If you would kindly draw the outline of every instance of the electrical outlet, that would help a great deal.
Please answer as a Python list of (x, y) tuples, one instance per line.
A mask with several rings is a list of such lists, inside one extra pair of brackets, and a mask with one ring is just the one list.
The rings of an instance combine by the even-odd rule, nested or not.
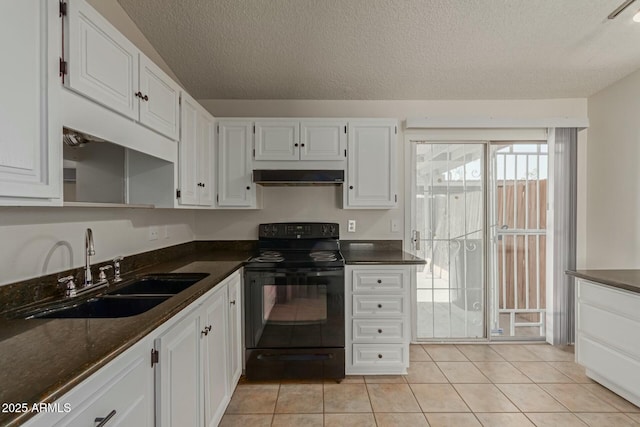
[(348, 232), (356, 232), (356, 220), (348, 220)]
[(157, 226), (150, 226), (148, 232), (149, 230), (149, 235), (148, 237), (149, 241), (157, 240), (159, 237), (159, 230)]
[(396, 219), (392, 219), (390, 223), (390, 227), (391, 231), (392, 232), (396, 233), (399, 232), (399, 221)]

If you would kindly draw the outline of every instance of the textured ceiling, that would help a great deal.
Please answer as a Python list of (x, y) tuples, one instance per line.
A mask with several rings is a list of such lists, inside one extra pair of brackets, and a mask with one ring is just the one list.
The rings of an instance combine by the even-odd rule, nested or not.
[(640, 24), (632, 22), (631, 17), (640, 6), (639, 1), (611, 22), (605, 18), (623, 0), (172, 0), (118, 0), (122, 6), (194, 97), (203, 99), (481, 99), (587, 97), (640, 67)]

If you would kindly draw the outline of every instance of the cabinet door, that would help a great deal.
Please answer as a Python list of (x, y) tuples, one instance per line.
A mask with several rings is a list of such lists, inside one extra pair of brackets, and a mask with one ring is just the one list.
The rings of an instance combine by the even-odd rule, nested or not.
[(229, 397), (228, 386), (228, 367), (226, 355), (228, 347), (227, 336), (227, 288), (222, 286), (213, 295), (204, 302), (203, 307), (201, 328), (206, 332), (201, 337), (204, 386), (204, 393), (205, 427), (216, 427), (223, 416)]
[(390, 208), (396, 206), (397, 198), (396, 177), (397, 173), (396, 158), (396, 124), (387, 120), (378, 122), (349, 123), (348, 135), (348, 175), (346, 207)]
[(174, 140), (178, 140), (179, 120), (179, 102), (180, 90), (179, 86), (156, 65), (145, 56), (140, 53), (139, 70), (139, 91), (142, 97), (138, 99), (140, 108), (140, 122), (152, 129)]
[(150, 426), (154, 425), (153, 410), (152, 368), (149, 363), (149, 352), (141, 351), (137, 358), (122, 371), (113, 373), (109, 382), (101, 386), (95, 394), (88, 396), (87, 400), (78, 407), (72, 407), (69, 415), (54, 426), (77, 427), (85, 427), (97, 424), (95, 420), (112, 416), (106, 425), (121, 426)]
[(347, 121), (302, 121), (300, 125), (301, 130), (300, 157), (301, 160), (318, 160), (341, 161), (346, 159), (347, 134)]
[(218, 126), (218, 205), (222, 207), (255, 207), (255, 185), (251, 181), (251, 156), (252, 134), (252, 122), (227, 122), (221, 121)]
[(215, 125), (213, 117), (204, 111), (199, 111), (198, 116), (197, 170), (198, 204), (210, 207), (213, 203), (214, 173), (214, 162), (213, 155)]
[(156, 368), (156, 399), (157, 403), (156, 412), (158, 426), (196, 426), (202, 424), (201, 413), (201, 376), (199, 343), (201, 334), (198, 312), (192, 312), (173, 326), (155, 342), (155, 347), (159, 354), (159, 362)]
[(278, 121), (261, 121), (255, 122), (255, 160), (299, 160), (299, 121)]
[(242, 373), (242, 332), (241, 328), (242, 322), (241, 317), (242, 313), (241, 276), (238, 272), (230, 278), (228, 285), (229, 313), (229, 328), (228, 326), (229, 336), (228, 354), (229, 362), (229, 387), (230, 393), (232, 393)]
[(197, 148), (198, 136), (198, 119), (199, 107), (195, 100), (183, 93), (181, 104), (181, 132), (179, 145), (180, 179), (180, 197), (179, 202), (183, 205), (198, 205), (198, 190), (199, 188), (197, 178), (198, 152)]
[(138, 90), (138, 49), (93, 8), (84, 1), (73, 1), (68, 3), (69, 30), (68, 35), (69, 46), (68, 55), (69, 72), (66, 82), (70, 88), (81, 93), (107, 107), (130, 118), (138, 120), (138, 98), (134, 95)]
[(61, 142), (62, 129), (51, 126), (52, 116), (47, 114), (48, 89), (51, 77), (46, 70), (51, 69), (51, 61), (47, 62), (48, 58), (47, 21), (57, 8), (57, 4), (44, 0), (17, 1), (3, 2), (3, 18), (0, 27), (0, 49), (5, 59), (0, 87), (2, 95), (0, 102), (0, 196), (47, 198), (60, 197), (58, 181), (60, 166), (53, 153), (59, 153), (57, 147)]

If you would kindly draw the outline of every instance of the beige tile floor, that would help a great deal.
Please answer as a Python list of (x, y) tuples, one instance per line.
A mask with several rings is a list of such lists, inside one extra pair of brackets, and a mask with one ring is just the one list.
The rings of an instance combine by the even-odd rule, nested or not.
[(433, 345), (411, 345), (411, 365), (406, 376), (349, 376), (339, 384), (332, 381), (306, 381), (262, 383), (241, 382), (237, 387), (220, 425), (224, 427), (283, 426), (376, 426), (380, 427), (453, 426), (640, 426), (640, 409), (586, 377), (584, 369), (574, 363), (572, 348), (558, 348), (543, 344), (526, 344)]

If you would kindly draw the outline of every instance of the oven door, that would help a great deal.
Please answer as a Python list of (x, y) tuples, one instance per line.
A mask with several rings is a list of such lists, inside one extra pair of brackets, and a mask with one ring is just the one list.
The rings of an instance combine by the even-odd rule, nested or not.
[(345, 325), (344, 310), (344, 268), (332, 268), (319, 271), (311, 269), (271, 270), (245, 269), (245, 344), (247, 349), (325, 348), (330, 347), (344, 348)]

